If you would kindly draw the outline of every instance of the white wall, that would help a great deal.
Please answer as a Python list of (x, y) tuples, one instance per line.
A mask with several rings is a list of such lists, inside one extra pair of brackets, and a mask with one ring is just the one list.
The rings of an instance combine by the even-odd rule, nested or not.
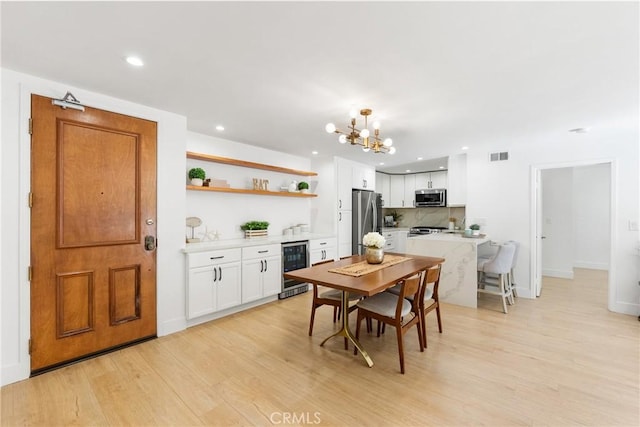
[(572, 196), (573, 182), (573, 168), (560, 168), (558, 169), (549, 169), (541, 171), (542, 197), (542, 233), (545, 238), (542, 242), (542, 275), (548, 276), (573, 279), (573, 214), (573, 200)]
[[(253, 220), (268, 221), (270, 225), (268, 230), (270, 235), (281, 235), (284, 228), (299, 224), (310, 224), (310, 198), (299, 198), (196, 191), (188, 191), (186, 196), (187, 208), (187, 216), (198, 216), (204, 223), (195, 230), (196, 237), (201, 237), (205, 230), (218, 231), (220, 239), (242, 238), (244, 234), (240, 227), (243, 223)], [(310, 159), (196, 133), (189, 132), (187, 138), (187, 151), (233, 158), (253, 162), (306, 171), (311, 171)], [(269, 179), (268, 190), (276, 191), (283, 186), (288, 186), (292, 180), (309, 182), (312, 192), (317, 186), (318, 176), (304, 176), (235, 166), (196, 160), (188, 159), (181, 182), (186, 184), (188, 168), (200, 167), (205, 170), (208, 178), (224, 179), (234, 188), (253, 188), (252, 178)], [(190, 229), (185, 228), (185, 235), (190, 233)]]
[(609, 213), (610, 183), (610, 167), (607, 163), (573, 168), (573, 212), (574, 222), (573, 249), (573, 267), (607, 270), (609, 264), (610, 242), (610, 217)]
[(488, 162), (488, 152), (501, 151), (508, 144), (504, 141), (495, 141), (494, 147), (487, 143), (485, 150), (468, 153), (468, 189), (467, 218), (486, 218), (485, 230), (496, 240), (514, 239), (522, 243), (515, 274), (519, 295), (530, 297), (535, 294), (531, 283), (531, 235), (535, 225), (531, 223), (531, 172), (533, 168), (576, 166), (578, 162), (591, 163), (612, 161), (612, 237), (613, 242), (610, 275), (611, 283), (609, 309), (618, 312), (637, 315), (639, 311), (640, 289), (637, 284), (639, 266), (637, 257), (638, 231), (629, 231), (628, 221), (639, 219), (639, 181), (638, 162), (639, 156), (638, 133), (637, 129), (629, 129), (617, 139), (607, 140), (600, 138), (596, 129), (585, 135), (570, 135), (565, 131), (549, 134), (532, 135), (529, 141), (517, 141), (517, 146), (511, 145), (508, 161)]
[(157, 318), (158, 336), (186, 328), (185, 312), (184, 259), (181, 249), (184, 245), (185, 197), (184, 172), (185, 168), (186, 121), (184, 117), (91, 92), (61, 83), (49, 81), (3, 69), (2, 74), (2, 139), (1, 156), (2, 188), (1, 236), (2, 266), (0, 278), (2, 311), (1, 336), (2, 349), (0, 363), (2, 367), (0, 383), (4, 385), (28, 377), (30, 370), (28, 343), (30, 332), (29, 284), (27, 278), (27, 269), (30, 262), (30, 214), (26, 203), (30, 185), (30, 138), (27, 124), (30, 111), (30, 93), (52, 97), (62, 97), (68, 89), (82, 102), (89, 106), (152, 120), (158, 122), (158, 164), (157, 231), (158, 235), (157, 262)]

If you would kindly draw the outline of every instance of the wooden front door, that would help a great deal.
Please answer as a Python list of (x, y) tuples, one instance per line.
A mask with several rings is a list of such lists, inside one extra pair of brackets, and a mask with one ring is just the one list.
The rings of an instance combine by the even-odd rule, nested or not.
[(112, 348), (156, 335), (156, 122), (91, 108), (81, 111), (54, 106), (50, 98), (32, 95), (31, 204), (31, 368), (33, 372)]

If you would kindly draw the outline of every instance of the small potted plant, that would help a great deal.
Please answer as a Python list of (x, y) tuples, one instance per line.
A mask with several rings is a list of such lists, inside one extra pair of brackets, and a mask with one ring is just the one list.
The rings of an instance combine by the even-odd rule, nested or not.
[(205, 178), (206, 176), (205, 171), (201, 168), (193, 168), (189, 170), (188, 174), (191, 184), (191, 185), (198, 186), (202, 186)]
[(475, 236), (478, 236), (480, 233), (480, 225), (476, 224), (471, 224), (469, 228), (472, 230), (472, 234)]
[(241, 224), (241, 228), (245, 233), (245, 238), (266, 237), (268, 233), (267, 229), (270, 223), (266, 221), (249, 221), (242, 225)]
[(309, 184), (306, 182), (302, 181), (298, 183), (298, 190), (302, 193), (309, 193)]
[(396, 227), (397, 227), (400, 221), (403, 217), (404, 216), (397, 211), (395, 210), (389, 213), (393, 218), (393, 226)]

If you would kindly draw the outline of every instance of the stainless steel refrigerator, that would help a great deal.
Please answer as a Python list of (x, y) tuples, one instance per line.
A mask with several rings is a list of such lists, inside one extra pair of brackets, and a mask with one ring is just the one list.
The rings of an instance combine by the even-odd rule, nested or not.
[(353, 212), (352, 219), (352, 254), (364, 254), (364, 249), (362, 243), (363, 236), (369, 232), (376, 231), (381, 233), (382, 223), (382, 205), (381, 194), (370, 191), (358, 190), (353, 190), (352, 195), (352, 208)]

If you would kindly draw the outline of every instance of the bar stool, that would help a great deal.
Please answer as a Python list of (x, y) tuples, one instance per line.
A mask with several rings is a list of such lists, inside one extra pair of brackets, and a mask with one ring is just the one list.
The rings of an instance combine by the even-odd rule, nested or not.
[[(513, 304), (513, 296), (511, 288), (508, 282), (508, 276), (511, 269), (516, 248), (515, 244), (505, 243), (498, 247), (496, 254), (490, 259), (478, 259), (478, 270), (479, 276), (477, 293), (485, 293), (502, 296), (503, 312), (508, 314), (507, 305), (507, 299), (509, 299), (509, 303)], [(497, 282), (487, 281), (485, 275), (490, 274), (498, 276)], [(498, 289), (490, 289), (494, 287)]]

